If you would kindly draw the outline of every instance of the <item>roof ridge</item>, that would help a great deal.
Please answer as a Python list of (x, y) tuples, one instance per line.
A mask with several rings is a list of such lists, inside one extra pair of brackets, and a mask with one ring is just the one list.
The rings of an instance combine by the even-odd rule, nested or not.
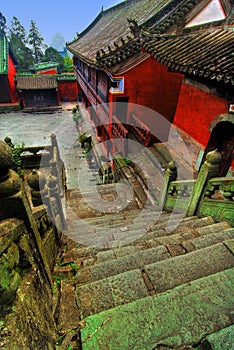
[[(139, 2), (144, 1), (142, 0), (126, 0), (109, 8), (105, 10), (103, 10), (103, 7), (99, 13), (94, 19), (81, 33), (77, 33), (77, 38), (72, 41), (73, 42), (77, 40), (83, 36), (98, 22), (100, 18), (123, 8), (136, 3)], [(69, 43), (70, 45), (70, 42)]]

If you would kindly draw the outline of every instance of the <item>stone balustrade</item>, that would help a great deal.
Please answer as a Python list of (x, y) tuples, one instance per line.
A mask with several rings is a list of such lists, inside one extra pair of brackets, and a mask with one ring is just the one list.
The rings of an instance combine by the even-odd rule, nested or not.
[(209, 215), (218, 222), (226, 220), (234, 227), (234, 218), (233, 214), (234, 210), (234, 177), (216, 177), (219, 170), (219, 164), (221, 160), (221, 155), (217, 150), (209, 152), (196, 180), (184, 180), (182, 181), (176, 180), (177, 176), (177, 172), (175, 164), (172, 161), (169, 165), (164, 177), (164, 183), (161, 198), (159, 205), (161, 210), (171, 211), (175, 209), (179, 211), (183, 211), (187, 216), (197, 215), (201, 217)]
[[(52, 271), (61, 241), (62, 231), (65, 224), (59, 191), (58, 179), (51, 175), (47, 178), (39, 171), (35, 169), (23, 179), (12, 169), (14, 161), (11, 150), (6, 143), (0, 140), (0, 311), (1, 321), (6, 324), (6, 329), (18, 329), (17, 335), (7, 332), (8, 336), (4, 337), (4, 346), (9, 349), (20, 348), (27, 343), (29, 349), (37, 340), (37, 335), (46, 333), (52, 349), (57, 336), (57, 332), (53, 316), (52, 289), (54, 282), (52, 276)], [(37, 329), (36, 333), (32, 332), (29, 338), (27, 330), (32, 328)], [(14, 314), (10, 314), (14, 306)], [(5, 315), (11, 316), (4, 320)], [(44, 299), (47, 303), (41, 303)], [(40, 302), (40, 308), (37, 307)]]

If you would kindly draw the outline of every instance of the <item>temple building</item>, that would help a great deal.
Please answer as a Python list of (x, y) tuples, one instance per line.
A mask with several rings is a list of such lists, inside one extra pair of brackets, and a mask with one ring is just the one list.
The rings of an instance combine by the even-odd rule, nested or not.
[[(151, 115), (143, 115), (140, 110), (138, 115), (131, 110), (131, 103), (147, 107), (160, 114), (170, 123), (175, 125), (184, 139), (194, 139), (193, 156), (194, 166), (199, 168), (208, 150), (218, 147), (222, 153), (226, 145), (232, 142), (233, 135), (224, 140), (218, 135), (215, 142), (213, 136), (233, 127), (233, 116), (228, 112), (232, 102), (233, 64), (231, 46), (233, 38), (231, 2), (219, 0), (204, 1), (178, 0), (163, 1), (129, 0), (100, 12), (93, 22), (72, 42), (67, 44), (68, 50), (73, 54), (74, 66), (79, 88), (79, 97), (91, 111), (91, 116), (97, 127), (97, 133), (102, 141), (118, 138), (131, 139), (132, 135), (145, 146), (149, 146), (158, 141), (150, 131), (155, 121)], [(223, 173), (227, 173), (232, 162), (233, 152), (230, 145)], [(197, 59), (200, 70), (193, 74), (195, 64), (190, 65), (192, 58)], [(230, 123), (216, 127), (220, 120)], [(206, 72), (206, 62), (209, 66), (210, 76)], [(124, 155), (124, 147), (120, 147), (119, 152)], [(169, 64), (172, 55), (174, 58), (173, 65)], [(222, 64), (227, 55), (227, 65)], [(184, 64), (185, 56), (190, 62)], [(224, 69), (224, 76), (219, 72)], [(205, 60), (201, 60), (205, 53)], [(177, 48), (177, 40), (180, 40)]]
[(7, 109), (5, 108), (15, 109), (13, 108), (19, 109), (18, 95), (14, 78), (16, 74), (16, 69), (17, 61), (15, 56), (7, 40), (5, 33), (0, 29), (0, 108)]

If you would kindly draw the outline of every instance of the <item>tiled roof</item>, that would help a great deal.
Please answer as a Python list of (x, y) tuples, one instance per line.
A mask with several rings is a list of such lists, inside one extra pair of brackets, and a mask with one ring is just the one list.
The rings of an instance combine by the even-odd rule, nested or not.
[(30, 67), (30, 69), (39, 70), (47, 69), (50, 68), (57, 67), (59, 64), (55, 62), (41, 62), (43, 63), (34, 64), (34, 65)]
[(33, 75), (25, 76), (17, 75), (17, 88), (22, 90), (41, 89), (52, 89), (57, 88), (57, 76), (55, 75)]
[(0, 74), (7, 74), (8, 72), (8, 59), (9, 47), (5, 34), (0, 29)]
[(140, 27), (147, 28), (157, 21), (165, 17), (165, 23), (161, 24), (160, 32), (164, 32), (181, 18), (200, 0), (127, 0), (105, 11), (102, 11), (92, 23), (79, 35), (78, 39), (66, 45), (73, 54), (77, 55), (91, 65), (97, 65), (109, 67), (115, 65), (133, 55), (140, 50), (141, 46), (139, 41), (133, 36), (128, 19), (132, 18)]
[(174, 35), (157, 35), (153, 38), (150, 34), (145, 37), (146, 42), (144, 45), (145, 50), (153, 56), (157, 61), (162, 63), (167, 66), (172, 70), (183, 73), (188, 73), (197, 76), (202, 76), (207, 78), (234, 84), (234, 58), (233, 54), (234, 42), (234, 29), (232, 25), (224, 28), (216, 28), (192, 32), (188, 34)]

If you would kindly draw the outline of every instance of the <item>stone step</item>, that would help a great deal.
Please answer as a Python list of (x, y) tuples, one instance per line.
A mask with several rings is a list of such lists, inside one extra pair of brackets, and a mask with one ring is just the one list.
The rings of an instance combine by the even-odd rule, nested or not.
[(186, 251), (189, 252), (195, 250), (204, 248), (212, 245), (218, 243), (223, 242), (227, 240), (232, 239), (234, 238), (234, 229), (233, 227), (227, 229), (220, 232), (213, 233), (193, 239), (193, 240), (183, 242), (183, 246)]
[[(123, 247), (115, 249), (99, 252), (87, 262), (85, 269), (81, 269), (78, 273), (77, 278), (77, 283), (85, 283), (104, 278), (110, 275), (116, 275), (125, 271), (138, 268), (144, 268), (145, 264), (165, 259), (174, 256), (184, 254), (187, 252), (186, 246), (189, 239), (190, 241), (190, 251), (195, 250), (197, 241), (193, 246), (193, 240), (197, 238), (197, 234), (200, 235), (198, 231), (202, 230), (202, 236), (204, 236), (206, 231), (207, 235), (221, 232), (221, 236), (225, 239), (229, 239), (232, 238), (233, 232), (226, 235), (222, 233), (222, 228), (225, 229), (228, 225), (220, 225), (224, 223), (218, 223), (220, 224), (208, 225), (204, 231), (204, 228), (198, 228), (194, 236), (194, 231), (190, 231), (190, 236), (187, 231), (186, 234), (182, 233), (177, 233), (166, 236), (164, 230), (159, 230), (154, 233), (153, 240), (151, 233), (146, 235), (144, 240), (141, 236), (135, 243), (142, 243), (141, 248), (135, 249), (128, 247)], [(211, 239), (207, 241), (207, 243), (211, 242)], [(147, 241), (148, 235), (150, 239)], [(215, 226), (216, 231), (212, 226)], [(118, 250), (121, 253), (118, 255)]]
[[(161, 215), (157, 212), (147, 212), (143, 213), (140, 213), (136, 216), (126, 216), (125, 214), (121, 215), (121, 214), (117, 215), (117, 214), (99, 217), (97, 218), (92, 218), (90, 221), (88, 218), (84, 220), (84, 223), (102, 228), (111, 226), (113, 228), (119, 228), (123, 227), (126, 231), (142, 229), (152, 230), (159, 228), (169, 225), (172, 226), (176, 224), (176, 222), (186, 224), (193, 221), (198, 218), (195, 216), (185, 218), (180, 214), (165, 214)], [(215, 222), (210, 219), (210, 223)], [(173, 225), (169, 224), (173, 223)], [(202, 220), (201, 223), (202, 226)]]
[[(168, 237), (173, 234), (177, 233), (181, 233), (184, 238), (184, 240), (186, 239), (190, 239), (196, 237), (206, 235), (213, 233), (220, 232), (231, 227), (230, 226), (229, 224), (225, 222), (215, 223), (217, 224), (212, 224), (209, 217), (201, 219), (195, 220), (193, 221), (195, 222), (190, 222), (188, 226), (184, 226), (183, 222), (179, 225), (173, 230), (168, 231), (168, 230), (154, 230), (151, 232), (146, 232), (148, 233), (142, 235), (134, 241), (134, 244), (140, 243), (146, 240), (157, 239), (160, 237), (160, 239), (163, 238), (165, 243), (166, 242)], [(203, 225), (205, 226), (200, 226)]]
[[(73, 222), (70, 232), (69, 237), (79, 243), (88, 246), (93, 246), (98, 247), (99, 251), (102, 250), (123, 246), (128, 244), (133, 245), (143, 242), (143, 241), (167, 235), (170, 235), (176, 232), (192, 230), (193, 231), (196, 226), (209, 225), (215, 221), (210, 217), (199, 219), (195, 217), (182, 218), (175, 215), (168, 221), (157, 222), (154, 224), (152, 223), (145, 226), (141, 224), (135, 223), (130, 225), (126, 225), (122, 227), (110, 227), (104, 228), (87, 224), (79, 223), (81, 221)], [(227, 224), (222, 228), (225, 229), (231, 226)], [(221, 223), (216, 229), (221, 229), (222, 225)], [(199, 232), (195, 231), (195, 232), (199, 237)], [(81, 250), (81, 254), (83, 254), (85, 250)], [(194, 227), (189, 228), (190, 224)]]
[[(124, 211), (108, 214), (104, 216), (89, 218), (84, 219), (85, 222), (96, 225), (112, 225), (116, 223), (118, 223), (118, 224), (122, 221), (130, 221), (134, 219), (152, 217), (152, 219), (155, 215), (157, 218), (160, 214), (161, 213), (156, 210), (158, 209), (151, 208), (143, 211), (139, 210), (131, 210), (130, 212)], [(160, 215), (163, 216), (168, 214), (163, 214), (165, 215)]]
[(117, 275), (124, 272), (135, 269), (144, 268), (144, 266), (153, 262), (158, 261), (164, 260), (170, 258), (170, 255), (166, 247), (162, 246), (158, 246), (158, 247), (140, 251), (115, 259), (102, 262), (89, 266), (85, 266), (78, 271), (76, 276), (75, 283), (80, 284), (89, 283), (94, 281), (99, 280), (112, 276)]
[(234, 296), (233, 292), (234, 288), (234, 269), (232, 268), (190, 282), (154, 296), (149, 296), (90, 316), (86, 318), (80, 323), (81, 327), (81, 341), (83, 350), (100, 350), (105, 349), (120, 350), (138, 349), (151, 350), (160, 344), (167, 344), (169, 348), (174, 348), (192, 345), (200, 343), (205, 336), (218, 331), (223, 328), (227, 327), (234, 323)]
[(234, 347), (234, 324), (231, 325), (231, 326), (224, 328), (217, 332), (211, 334), (206, 337), (202, 342), (199, 349), (204, 350), (210, 349), (215, 350), (232, 350)]
[[(76, 298), (79, 309), (84, 318), (92, 314), (130, 302), (154, 293), (160, 293), (192, 281), (230, 268), (234, 266), (234, 256), (224, 244), (220, 243), (213, 246), (187, 254), (158, 262), (148, 265), (141, 269), (137, 269), (121, 273), (112, 277), (108, 277), (76, 288)], [(87, 303), (87, 294), (90, 300)]]
[(164, 236), (144, 241), (134, 246), (126, 246), (99, 252), (97, 252), (96, 257), (94, 261), (98, 263), (114, 259), (121, 257), (143, 250), (150, 248), (154, 248), (161, 245), (165, 245), (172, 256), (184, 254), (187, 252), (189, 252), (200, 249), (219, 243), (223, 242), (230, 239), (234, 239), (234, 227), (223, 231), (221, 231), (196, 238), (197, 236), (192, 232), (182, 233), (176, 233), (172, 235), (168, 236)]

